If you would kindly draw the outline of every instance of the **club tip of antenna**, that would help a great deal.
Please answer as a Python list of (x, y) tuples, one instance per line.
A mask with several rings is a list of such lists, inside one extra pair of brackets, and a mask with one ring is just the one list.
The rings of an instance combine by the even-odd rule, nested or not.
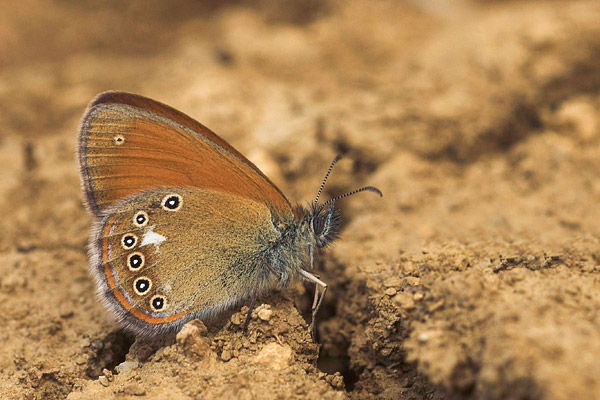
[(383, 197), (383, 193), (378, 188), (369, 186), (364, 189), (373, 192), (377, 194), (381, 197)]

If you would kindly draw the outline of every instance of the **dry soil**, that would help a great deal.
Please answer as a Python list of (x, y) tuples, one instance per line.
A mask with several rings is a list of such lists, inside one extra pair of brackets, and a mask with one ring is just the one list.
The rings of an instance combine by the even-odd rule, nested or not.
[[(0, 207), (0, 302), (3, 312), (0, 327), (0, 392), (2, 399), (189, 399), (193, 398), (420, 399), (591, 399), (600, 398), (600, 151), (600, 5), (599, 1), (319, 1), (315, 0), (199, 2), (189, 1), (3, 1), (0, 14)], [(96, 93), (111, 89), (136, 92), (170, 104), (209, 126), (251, 159), (294, 201), (311, 201), (330, 160), (339, 152), (345, 155), (329, 181), (327, 197), (367, 184), (379, 186), (385, 197), (359, 195), (340, 202), (345, 218), (343, 237), (328, 251), (318, 255), (317, 270), (331, 288), (319, 320), (319, 345), (311, 340), (306, 323), (312, 288), (301, 284), (261, 300), (245, 335), (240, 328), (244, 309), (236, 308), (215, 321), (189, 323), (180, 334), (157, 343), (142, 342), (120, 330), (99, 305), (86, 264), (86, 246), (90, 218), (84, 207), (74, 153), (77, 124), (86, 105)]]

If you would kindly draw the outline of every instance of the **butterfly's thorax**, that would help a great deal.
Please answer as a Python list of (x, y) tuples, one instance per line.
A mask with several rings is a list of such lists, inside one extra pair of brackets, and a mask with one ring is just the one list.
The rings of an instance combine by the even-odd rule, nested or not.
[(305, 212), (297, 213), (295, 217), (283, 221), (277, 218), (273, 218), (273, 226), (275, 226), (279, 234), (276, 240), (270, 243), (269, 247), (265, 253), (266, 260), (269, 267), (269, 271), (274, 273), (278, 287), (283, 288), (288, 286), (292, 280), (298, 276), (300, 269), (306, 266), (308, 262), (308, 250), (311, 243), (311, 238), (310, 225)]

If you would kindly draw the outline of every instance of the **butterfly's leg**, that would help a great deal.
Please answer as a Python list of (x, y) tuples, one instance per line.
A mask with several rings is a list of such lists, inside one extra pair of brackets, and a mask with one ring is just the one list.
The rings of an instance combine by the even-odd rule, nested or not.
[(247, 330), (251, 316), (255, 304), (256, 298), (256, 296), (253, 296), (251, 299), (248, 311), (247, 312), (245, 321), (242, 330), (243, 328), (243, 332), (247, 332)]
[[(317, 308), (318, 302), (320, 298), (319, 294), (320, 294), (319, 286), (320, 287), (322, 283), (323, 282), (316, 282), (311, 280), (312, 283), (315, 283), (315, 290), (312, 307), (311, 310), (313, 310)], [(320, 275), (315, 273), (316, 274), (310, 274), (315, 278), (320, 279)]]
[[(316, 340), (316, 316), (321, 306), (327, 290), (327, 285), (325, 284), (322, 291), (318, 301), (315, 307), (313, 307), (312, 311), (311, 330), (311, 334), (314, 340)], [(316, 288), (319, 285), (321, 284), (316, 284)]]
[[(310, 329), (313, 340), (316, 340), (316, 316), (322, 304), (325, 295), (327, 290), (328, 285), (312, 274), (304, 270), (300, 270), (303, 277), (312, 282), (316, 284), (316, 291), (312, 309), (312, 316)], [(320, 296), (318, 296), (318, 286), (321, 286), (323, 289)]]
[(321, 286), (317, 283), (315, 283), (315, 290), (313, 302), (311, 310), (314, 310), (316, 307), (318, 303), (319, 297), (319, 286)]

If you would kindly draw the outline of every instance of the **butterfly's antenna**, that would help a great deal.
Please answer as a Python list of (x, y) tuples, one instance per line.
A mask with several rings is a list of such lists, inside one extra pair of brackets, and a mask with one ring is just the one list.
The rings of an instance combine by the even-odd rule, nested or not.
[(373, 192), (377, 194), (381, 197), (383, 196), (382, 192), (378, 189), (374, 187), (370, 186), (367, 186), (360, 188), (344, 194), (340, 195), (328, 200), (319, 207), (317, 214), (326, 206), (329, 204), (333, 203), (336, 201), (349, 196), (365, 191), (369, 191)]
[(338, 154), (331, 163), (329, 168), (321, 185), (315, 200), (314, 203), (314, 207), (316, 208), (321, 194), (323, 189), (330, 174), (334, 166), (342, 157), (342, 155)]

